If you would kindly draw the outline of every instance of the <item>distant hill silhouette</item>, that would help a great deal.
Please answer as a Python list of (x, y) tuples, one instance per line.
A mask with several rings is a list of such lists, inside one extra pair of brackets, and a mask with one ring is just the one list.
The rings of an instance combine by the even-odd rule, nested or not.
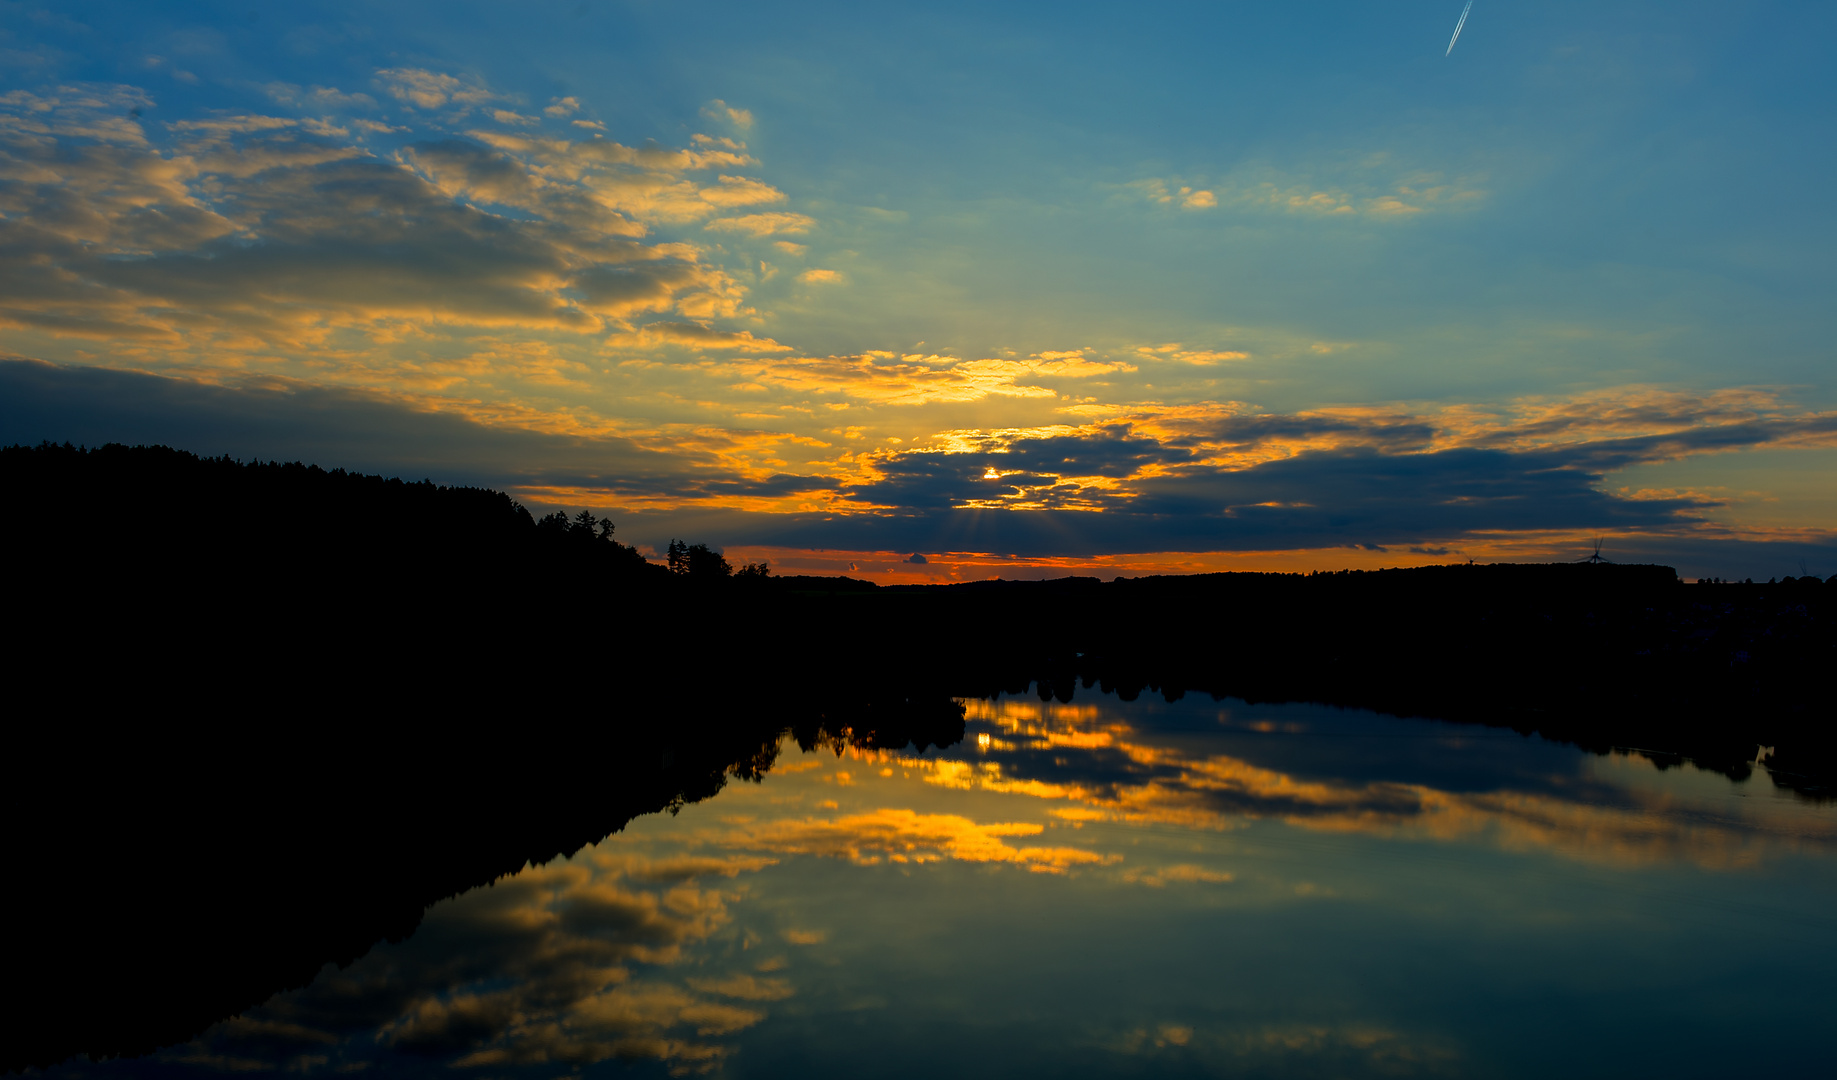
[(414, 927), (427, 903), (598, 839), (633, 816), (704, 797), (767, 766), (780, 735), (881, 747), (954, 742), (964, 731), (958, 698), (1020, 691), (1068, 701), (1081, 690), (1314, 701), (1517, 727), (1602, 750), (1619, 744), (1744, 775), (1761, 744), (1776, 783), (1829, 792), (1837, 586), (1808, 578), (1763, 584), (1680, 584), (1669, 567), (1615, 565), (1463, 566), (1325, 574), (1241, 574), (887, 587), (841, 578), (771, 577), (761, 565), (735, 568), (706, 543), (673, 543), (674, 567), (649, 563), (592, 515), (534, 517), (504, 494), (283, 464), (200, 457), (162, 447), (0, 448), (0, 553), (10, 577), (3, 646), (10, 708), (7, 859), (19, 901), (8, 956), (16, 985), (35, 988), (15, 1011), (5, 1067), (50, 1063), (73, 1053), (136, 1054), (176, 1040)]
[(1366, 572), (1208, 575), (885, 587), (843, 578), (772, 578), (762, 565), (735, 570), (710, 546), (673, 541), (668, 565), (650, 564), (592, 515), (534, 517), (504, 494), (284, 464), (208, 459), (164, 448), (41, 446), (0, 449), (0, 487), (8, 510), (0, 547), (15, 576), (14, 648), (38, 675), (28, 690), (66, 708), (178, 706), (207, 716), (356, 707), (424, 714), (440, 702), (474, 715), (510, 708), (610, 673), (692, 691), (748, 693), (765, 682), (963, 696), (1020, 688), (1068, 698), (1075, 686), (1324, 702), (1518, 726), (1596, 746), (1609, 742), (1691, 754), (1737, 769), (1759, 745), (1777, 746), (1781, 770), (1815, 772), (1830, 758), (1834, 587), (1809, 577), (1768, 584), (1680, 584), (1670, 567), (1608, 564), (1456, 565)]

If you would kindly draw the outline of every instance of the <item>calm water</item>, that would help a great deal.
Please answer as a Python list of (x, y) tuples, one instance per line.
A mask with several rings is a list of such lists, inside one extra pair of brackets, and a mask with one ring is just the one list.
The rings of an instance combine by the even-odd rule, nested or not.
[(503, 1076), (716, 1074), (730, 1076), (1146, 1075), (1343, 1076), (1718, 1076), (1745, 1070), (1830, 1076), (1837, 1024), (1837, 809), (1778, 792), (1763, 775), (1742, 784), (1689, 768), (1662, 771), (1640, 757), (1596, 757), (1514, 734), (1303, 706), (1007, 700), (969, 703), (969, 739), (948, 751), (918, 755), (785, 750), (770, 775), (672, 815), (650, 815), (596, 846), (433, 907), (418, 933), (153, 1058), (55, 1070), (56, 1075), (178, 1075), (265, 1070)]

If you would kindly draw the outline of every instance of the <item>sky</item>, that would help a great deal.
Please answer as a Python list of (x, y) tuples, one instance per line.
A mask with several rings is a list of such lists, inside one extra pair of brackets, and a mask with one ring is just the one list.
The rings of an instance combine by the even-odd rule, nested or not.
[(1837, 8), (1809, 3), (1477, 2), (1449, 53), (1459, 2), (1178, 5), (487, 3), (0, 3), (0, 442), (144, 443), (501, 488), (536, 511), (592, 509), (647, 551), (680, 536), (789, 573), (846, 573), (882, 582), (1583, 558), (1669, 562), (1688, 578), (1837, 574), (1837, 383), (1831, 365), (1837, 212), (1829, 196)]

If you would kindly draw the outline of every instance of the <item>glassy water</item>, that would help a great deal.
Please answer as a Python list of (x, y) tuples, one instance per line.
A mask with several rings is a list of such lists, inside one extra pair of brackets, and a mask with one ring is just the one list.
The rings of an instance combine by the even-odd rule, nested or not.
[(1776, 790), (1764, 775), (1739, 783), (1688, 767), (1663, 771), (1639, 756), (1597, 756), (1509, 733), (1308, 706), (973, 700), (964, 744), (922, 755), (785, 747), (770, 775), (672, 815), (650, 815), (597, 845), (434, 906), (417, 933), (151, 1058), (58, 1068), (55, 1075), (172, 1075), (260, 1071), (507, 1076), (717, 1074), (730, 1076), (1149, 1075), (1335, 1076), (1711, 1076), (1759, 1068), (1825, 1075), (1837, 1040), (1837, 807)]

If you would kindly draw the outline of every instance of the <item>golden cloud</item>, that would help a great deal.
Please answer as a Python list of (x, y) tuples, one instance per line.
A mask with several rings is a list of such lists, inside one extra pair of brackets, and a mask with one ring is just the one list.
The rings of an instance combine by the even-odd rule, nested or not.
[(711, 231), (729, 231), (742, 232), (755, 236), (765, 236), (781, 234), (799, 234), (807, 231), (815, 225), (814, 219), (802, 214), (782, 212), (745, 215), (731, 218), (716, 218), (703, 227)]
[[(419, 144), (393, 165), (346, 141), (347, 127), (249, 114), (173, 123), (174, 147), (156, 149), (128, 112), (147, 103), (133, 88), (105, 88), (40, 95), (13, 91), (0, 102), (0, 286), (0, 325), (162, 346), (172, 363), (210, 354), (220, 366), (240, 351), (317, 351), (316, 377), (442, 390), (474, 382), (480, 371), (444, 358), (440, 385), (419, 377), (416, 362), (372, 350), (328, 348), (339, 330), (359, 330), (380, 346), (436, 325), (585, 333), (645, 313), (675, 313), (703, 322), (703, 346), (783, 352), (783, 346), (742, 332), (723, 339), (704, 322), (739, 310), (742, 287), (688, 244), (640, 244), (645, 227), (619, 210), (607, 191), (637, 192), (632, 204), (693, 202), (697, 214), (782, 196), (758, 182), (729, 175), (701, 184), (682, 172), (728, 168), (747, 159), (729, 144), (679, 151), (508, 137), (498, 144), (528, 151), (528, 158), (476, 143)], [(453, 82), (395, 73), (398, 90), (469, 102), (483, 93)], [(514, 207), (522, 216), (504, 218), (470, 204)]]
[(1012, 863), (1036, 872), (1061, 874), (1078, 865), (1107, 865), (1121, 858), (1068, 847), (1013, 847), (1004, 838), (1038, 835), (1044, 827), (1033, 823), (978, 824), (959, 815), (918, 813), (908, 809), (885, 809), (838, 818), (772, 822), (748, 827), (730, 835), (725, 842), (741, 847), (846, 859), (870, 865), (882, 860), (920, 863), (948, 858), (962, 861)]
[(1179, 342), (1166, 344), (1137, 346), (1135, 351), (1146, 360), (1172, 360), (1199, 365), (1248, 359), (1251, 355), (1247, 352), (1232, 350), (1186, 349)]
[(753, 114), (748, 110), (731, 107), (722, 99), (713, 99), (701, 110), (704, 116), (726, 122), (742, 130), (749, 129), (754, 123)]
[(1136, 369), (1128, 363), (1091, 361), (1078, 352), (1048, 353), (1025, 359), (992, 359), (966, 360), (938, 355), (874, 352), (855, 356), (789, 359), (758, 365), (736, 365), (731, 370), (743, 377), (739, 387), (793, 391), (814, 396), (839, 395), (858, 400), (883, 404), (911, 405), (942, 401), (975, 401), (991, 396), (1047, 398), (1057, 397), (1055, 390), (1022, 382), (1038, 378), (1087, 378)]
[(617, 336), (608, 339), (608, 345), (615, 347), (638, 345), (672, 344), (697, 350), (733, 350), (760, 353), (790, 352), (790, 347), (768, 338), (755, 337), (749, 330), (735, 332), (715, 330), (701, 323), (663, 321), (646, 324), (634, 334)]
[(409, 68), (395, 68), (376, 71), (376, 80), (386, 91), (404, 103), (431, 110), (450, 105), (473, 105), (490, 101), (496, 96), (478, 83), (423, 69)]

